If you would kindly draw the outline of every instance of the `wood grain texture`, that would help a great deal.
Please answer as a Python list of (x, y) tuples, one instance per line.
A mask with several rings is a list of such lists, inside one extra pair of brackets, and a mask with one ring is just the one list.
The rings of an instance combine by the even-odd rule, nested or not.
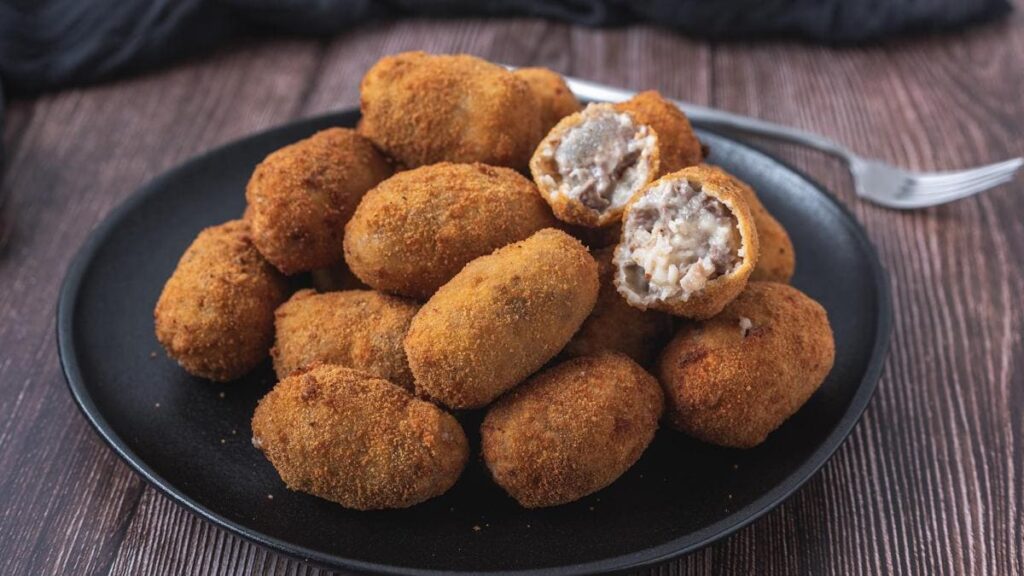
[[(1024, 154), (1024, 21), (1019, 16), (955, 36), (924, 38), (873, 48), (835, 50), (782, 41), (707, 45), (647, 26), (594, 31), (534, 20), (409, 21), (366, 26), (332, 40), (273, 40), (249, 43), (138, 78), (11, 103), (3, 137), (8, 156), (0, 195), (0, 320), (0, 574), (321, 574), (320, 570), (260, 548), (201, 521), (146, 486), (103, 445), (73, 407), (58, 367), (53, 332), (54, 304), (65, 267), (89, 231), (109, 210), (150, 177), (206, 149), (273, 125), (357, 103), (360, 74), (382, 54), (410, 49), (469, 52), (510, 64), (542, 64), (574, 75), (638, 89), (654, 87), (669, 95), (820, 132), (867, 154), (922, 169), (962, 167)], [(915, 213), (895, 213), (856, 200), (846, 172), (832, 161), (804, 149), (771, 148), (833, 190), (865, 225), (891, 275), (896, 315), (892, 350), (878, 392), (859, 426), (823, 471), (782, 507), (718, 544), (648, 572), (654, 574), (1020, 574), (1024, 568), (1024, 349), (1024, 185), (1020, 180), (980, 197)]]

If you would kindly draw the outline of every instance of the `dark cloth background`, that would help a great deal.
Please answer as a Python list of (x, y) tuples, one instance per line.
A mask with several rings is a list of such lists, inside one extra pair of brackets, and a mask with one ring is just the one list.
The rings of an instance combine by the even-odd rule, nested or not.
[(139, 71), (188, 55), (199, 53), (241, 34), (260, 32), (329, 35), (369, 20), (413, 16), (499, 16), (522, 15), (539, 16), (591, 26), (618, 25), (646, 20), (689, 34), (712, 38), (789, 35), (826, 43), (866, 42), (911, 31), (952, 29), (1009, 12), (1008, 0), (477, 0), (0, 0), (0, 78), (10, 96), (106, 79), (114, 75)]
[(693, 35), (710, 38), (741, 38), (788, 35), (819, 42), (837, 44), (868, 42), (916, 31), (949, 30), (1009, 13), (1011, 0), (485, 0), (0, 0), (0, 129), (3, 121), (3, 95), (24, 95), (71, 85), (90, 83), (151, 68), (182, 57), (199, 54), (242, 34), (276, 33), (330, 35), (370, 20), (416, 16), (538, 16), (590, 26), (618, 25), (646, 21)]

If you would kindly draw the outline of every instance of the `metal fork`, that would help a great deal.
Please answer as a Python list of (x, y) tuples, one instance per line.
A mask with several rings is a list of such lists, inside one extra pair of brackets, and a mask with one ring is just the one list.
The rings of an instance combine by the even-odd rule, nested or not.
[[(914, 209), (947, 203), (976, 194), (1012, 180), (1016, 171), (1024, 164), (1024, 159), (1018, 158), (966, 170), (943, 172), (916, 172), (904, 170), (883, 162), (859, 156), (837, 143), (815, 134), (769, 122), (683, 102), (672, 100), (687, 115), (693, 125), (738, 135), (758, 136), (802, 145), (827, 153), (844, 161), (852, 175), (857, 196), (890, 208), (901, 209)], [(580, 98), (601, 101), (623, 101), (632, 97), (637, 93), (566, 76), (566, 81), (572, 91)]]

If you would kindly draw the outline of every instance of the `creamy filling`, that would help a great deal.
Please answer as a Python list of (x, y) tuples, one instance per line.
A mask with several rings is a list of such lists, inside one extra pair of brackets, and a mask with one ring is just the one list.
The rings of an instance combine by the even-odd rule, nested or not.
[(647, 126), (635, 123), (628, 114), (615, 111), (610, 105), (592, 104), (582, 114), (582, 121), (565, 132), (560, 140), (549, 142), (541, 153), (550, 163), (552, 175), (545, 177), (557, 193), (578, 201), (598, 214), (622, 208), (636, 191), (647, 182), (650, 171), (650, 159), (656, 140)]
[(631, 294), (626, 295), (643, 305), (655, 301), (687, 301), (694, 294), (704, 289), (710, 281), (732, 272), (740, 263), (744, 255), (735, 217), (724, 204), (701, 190), (699, 183), (684, 180), (665, 182), (651, 189), (632, 206), (624, 226), (624, 242), (617, 247), (616, 259), (621, 283)]

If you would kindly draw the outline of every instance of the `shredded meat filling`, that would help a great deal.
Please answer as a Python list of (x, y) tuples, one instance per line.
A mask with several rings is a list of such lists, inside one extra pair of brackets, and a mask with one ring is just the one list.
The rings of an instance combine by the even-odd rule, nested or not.
[(561, 194), (577, 199), (587, 207), (599, 213), (624, 206), (634, 191), (646, 182), (649, 169), (648, 160), (653, 148), (653, 139), (647, 126), (635, 123), (628, 114), (618, 112), (606, 105), (591, 105), (583, 112), (583, 121), (565, 132), (561, 140), (546, 149), (545, 153), (552, 161), (560, 181), (558, 188)]
[(680, 299), (686, 302), (691, 295), (703, 289), (709, 281), (732, 271), (739, 263), (742, 257), (740, 238), (735, 218), (724, 204), (701, 190), (699, 183), (683, 181), (664, 183), (648, 191), (632, 208), (626, 223), (626, 241), (620, 248), (618, 259), (630, 287), (638, 296), (661, 300)]

